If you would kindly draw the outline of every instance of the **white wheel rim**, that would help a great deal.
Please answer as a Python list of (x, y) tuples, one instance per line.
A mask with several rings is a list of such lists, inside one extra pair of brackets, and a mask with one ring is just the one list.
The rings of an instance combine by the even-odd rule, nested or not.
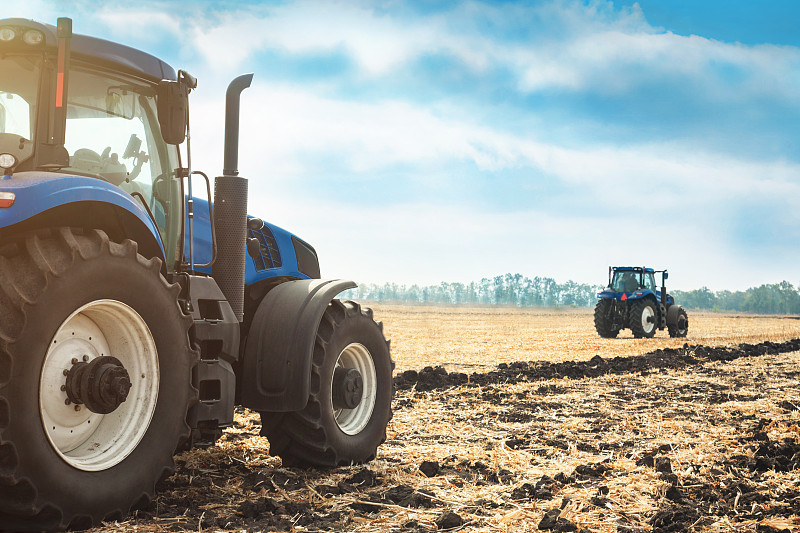
[(642, 312), (642, 316), (641, 318), (642, 322), (642, 326), (645, 333), (649, 333), (653, 330), (655, 326), (655, 322), (653, 317), (655, 316), (653, 308), (650, 306), (645, 306)]
[[(358, 370), (361, 375), (363, 384), (363, 390), (360, 403), (353, 409), (334, 409), (334, 418), (341, 431), (349, 435), (356, 435), (366, 427), (372, 416), (376, 400), (377, 378), (373, 359), (368, 349), (359, 343), (352, 343), (343, 349), (338, 358), (335, 366)], [(333, 379), (331, 385), (331, 397), (333, 397)]]
[[(41, 418), (47, 437), (54, 449), (62, 459), (75, 468), (86, 471), (101, 471), (119, 464), (135, 449), (148, 429), (156, 406), (159, 384), (158, 357), (154, 339), (146, 323), (136, 311), (122, 302), (111, 300), (96, 300), (75, 311), (63, 322), (50, 342), (40, 377), (39, 397)], [(127, 371), (132, 385), (126, 400), (114, 411), (105, 415), (94, 413), (84, 406), (76, 411), (74, 404), (67, 404), (67, 393), (60, 388), (67, 382), (63, 371), (72, 368), (72, 360), (84, 361), (84, 356), (88, 356), (88, 362), (103, 355), (117, 357)]]

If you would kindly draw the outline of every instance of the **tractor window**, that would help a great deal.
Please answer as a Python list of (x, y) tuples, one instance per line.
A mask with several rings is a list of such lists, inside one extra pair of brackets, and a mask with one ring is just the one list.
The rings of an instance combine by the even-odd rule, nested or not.
[(644, 288), (647, 289), (652, 290), (654, 293), (656, 290), (656, 286), (655, 282), (654, 275), (653, 273), (645, 273), (644, 278)]
[(616, 292), (630, 292), (634, 291), (640, 287), (641, 274), (633, 271), (615, 271), (612, 281), (611, 288)]
[(118, 186), (133, 196), (138, 202), (147, 204), (159, 229), (168, 257), (176, 252), (182, 212), (179, 181), (175, 177), (174, 169), (178, 166), (176, 148), (163, 142), (158, 126), (154, 85), (103, 72), (84, 70), (77, 66), (70, 71), (65, 145), (70, 155), (69, 171), (102, 179)]
[(41, 59), (28, 55), (5, 55), (0, 58), (0, 153), (10, 153), (15, 156), (18, 162), (23, 162), (32, 156), (33, 150), (34, 123), (36, 108), (35, 104), (39, 87), (40, 67)]
[(17, 135), (31, 140), (31, 105), (19, 95), (0, 90), (0, 133), (7, 133)]
[(70, 154), (70, 170), (96, 176), (117, 185), (127, 185), (130, 192), (138, 192), (151, 200), (151, 187), (145, 183), (152, 180), (151, 158), (142, 142), (149, 136), (139, 103), (139, 95), (151, 89), (96, 73), (75, 70), (71, 71), (70, 79), (65, 146)]

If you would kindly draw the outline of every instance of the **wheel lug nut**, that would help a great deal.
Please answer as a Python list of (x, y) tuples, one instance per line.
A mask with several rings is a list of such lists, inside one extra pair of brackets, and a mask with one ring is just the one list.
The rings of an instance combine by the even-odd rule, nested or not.
[(81, 410), (81, 406), (79, 405), (75, 405), (74, 408), (75, 411), (79, 411)]
[(66, 391), (66, 385), (61, 385), (60, 390), (63, 391), (61, 392)]
[(69, 370), (65, 369), (63, 371), (63, 375), (66, 376), (68, 376), (69, 372)]
[(83, 355), (82, 359), (84, 362), (88, 362), (89, 360), (89, 356), (87, 355)]
[(65, 400), (65, 405), (69, 405), (71, 404), (71, 400), (68, 398), (66, 399)]
[(78, 363), (78, 359), (73, 357), (71, 361), (73, 365), (77, 363)]

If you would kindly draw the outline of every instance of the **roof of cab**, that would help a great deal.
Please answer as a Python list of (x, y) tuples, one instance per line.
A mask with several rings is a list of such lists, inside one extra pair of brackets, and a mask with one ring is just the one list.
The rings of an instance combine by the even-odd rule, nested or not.
[(612, 267), (613, 270), (618, 271), (630, 271), (641, 272), (643, 269), (645, 272), (652, 273), (656, 271), (652, 268), (640, 267), (633, 267), (626, 266), (622, 267)]
[[(176, 80), (175, 70), (165, 62), (140, 50), (124, 45), (98, 38), (74, 33), (71, 39), (71, 55), (79, 59), (101, 64), (117, 69), (125, 70), (132, 74), (156, 81), (163, 79)], [(0, 19), (0, 27), (9, 26), (25, 27), (41, 31), (45, 37), (45, 46), (49, 49), (57, 49), (58, 43), (55, 26), (21, 18)]]

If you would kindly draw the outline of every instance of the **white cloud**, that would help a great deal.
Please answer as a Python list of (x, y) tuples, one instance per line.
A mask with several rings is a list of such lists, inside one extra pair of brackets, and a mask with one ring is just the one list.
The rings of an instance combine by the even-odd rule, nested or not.
[[(174, 6), (159, 2), (143, 3), (132, 9), (116, 5), (101, 9), (95, 16), (115, 34), (138, 42), (171, 34), (183, 57), (199, 54), (216, 75), (226, 77), (239, 70), (258, 53), (266, 50), (298, 56), (341, 53), (351, 58), (363, 77), (391, 79), (401, 69), (427, 54), (452, 56), (479, 76), (493, 69), (505, 69), (518, 79), (517, 89), (524, 93), (549, 90), (601, 93), (624, 93), (656, 78), (691, 84), (696, 91), (715, 101), (741, 101), (757, 95), (796, 103), (800, 98), (795, 88), (800, 84), (800, 50), (794, 47), (767, 45), (750, 46), (716, 41), (697, 36), (680, 36), (649, 25), (638, 5), (621, 9), (606, 1), (579, 2), (566, 0), (527, 5), (463, 2), (440, 14), (418, 16), (369, 2), (302, 0), (287, 3), (246, 5), (230, 9), (189, 8), (176, 17)], [(524, 34), (509, 40), (503, 31), (509, 26), (508, 32)]]
[(684, 80), (706, 91), (716, 99), (749, 99), (756, 95), (773, 95), (783, 100), (796, 101), (800, 100), (795, 89), (800, 79), (800, 49), (770, 45), (747, 46), (720, 42), (696, 36), (682, 36), (671, 33), (654, 33), (647, 31), (628, 33), (617, 31), (595, 32), (568, 41), (530, 50), (516, 49), (515, 62), (522, 73), (520, 85), (522, 90), (531, 91), (552, 88), (559, 88), (577, 91), (590, 90), (601, 94), (622, 92), (648, 80), (648, 76), (657, 76), (661, 79)]
[(164, 10), (156, 7), (120, 10), (113, 6), (101, 9), (95, 16), (114, 33), (116, 40), (134, 39), (139, 40), (156, 36), (162, 37), (166, 34), (180, 42), (181, 24), (180, 20)]
[(474, 68), (485, 68), (491, 58), (481, 50), (492, 45), (489, 41), (478, 38), (464, 40), (448, 31), (442, 20), (435, 18), (404, 21), (385, 14), (378, 14), (369, 4), (359, 5), (349, 2), (329, 2), (302, 0), (288, 4), (256, 8), (244, 8), (239, 11), (226, 13), (213, 19), (201, 18), (194, 23), (194, 44), (205, 56), (209, 64), (236, 69), (253, 53), (267, 49), (296, 54), (325, 54), (343, 52), (350, 56), (367, 76), (390, 75), (394, 68), (425, 53), (440, 52), (452, 54)]
[[(609, 2), (554, 2), (533, 6), (496, 6), (468, 2), (444, 14), (416, 18), (379, 13), (368, 4), (303, 0), (277, 6), (248, 7), (207, 17), (198, 14), (193, 20), (193, 43), (210, 64), (220, 70), (236, 70), (255, 53), (268, 49), (297, 55), (343, 53), (351, 57), (364, 76), (393, 76), (396, 69), (429, 53), (452, 56), (477, 73), (503, 66), (518, 76), (520, 91), (527, 92), (549, 89), (601, 92), (624, 92), (657, 76), (685, 79), (718, 98), (743, 98), (756, 93), (797, 101), (796, 87), (800, 79), (800, 49), (770, 45), (748, 46), (665, 32), (648, 24), (638, 6), (617, 11)], [(476, 27), (478, 21), (487, 19), (507, 23), (515, 18), (532, 24), (529, 38), (513, 41)], [(130, 20), (128, 11), (114, 15), (117, 21)], [(733, 70), (739, 73), (734, 84), (725, 76)]]
[[(381, 174), (399, 166), (413, 167), (418, 174), (431, 174), (458, 163), (467, 163), (488, 172), (525, 168), (592, 193), (599, 201), (612, 201), (618, 189), (637, 189), (644, 182), (667, 185), (671, 191), (661, 200), (683, 205), (691, 203), (693, 197), (722, 199), (746, 195), (800, 198), (800, 165), (783, 161), (751, 161), (703, 151), (697, 147), (672, 143), (574, 148), (516, 135), (469, 121), (466, 117), (453, 117), (400, 101), (364, 103), (328, 99), (297, 87), (267, 87), (260, 85), (246, 91), (242, 124), (241, 166), (255, 169), (268, 160), (273, 175), (290, 179), (294, 176), (319, 172), (318, 161), (329, 159), (356, 178), (369, 180), (369, 174)], [(201, 116), (222, 116), (221, 104), (195, 100)], [(196, 139), (212, 133), (214, 143), (219, 142), (220, 133), (210, 131), (217, 126), (208, 123)], [(214, 150), (213, 144), (202, 149), (205, 154)]]

